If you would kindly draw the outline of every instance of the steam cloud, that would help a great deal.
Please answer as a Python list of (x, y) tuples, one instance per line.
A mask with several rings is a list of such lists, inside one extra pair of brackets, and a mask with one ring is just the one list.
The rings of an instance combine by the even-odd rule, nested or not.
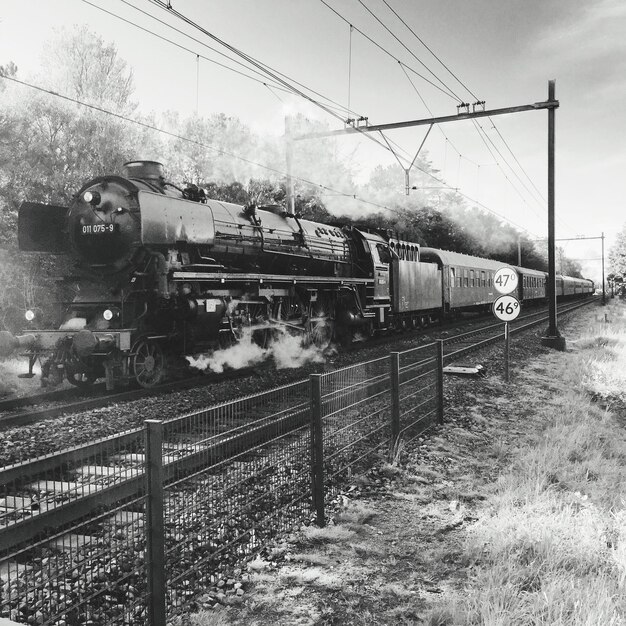
[(209, 354), (202, 354), (196, 357), (190, 356), (186, 357), (191, 367), (204, 371), (209, 370), (216, 373), (222, 373), (226, 368), (237, 369), (254, 365), (270, 358), (274, 359), (277, 369), (284, 369), (300, 367), (307, 363), (317, 363), (324, 362), (325, 358), (322, 349), (314, 345), (303, 345), (303, 337), (291, 335), (287, 331), (280, 329), (269, 346), (265, 349), (253, 342), (251, 330), (245, 331), (239, 343), (222, 350), (217, 350)]
[(81, 330), (85, 328), (87, 324), (87, 319), (80, 317), (72, 318), (67, 320), (60, 326), (59, 330)]

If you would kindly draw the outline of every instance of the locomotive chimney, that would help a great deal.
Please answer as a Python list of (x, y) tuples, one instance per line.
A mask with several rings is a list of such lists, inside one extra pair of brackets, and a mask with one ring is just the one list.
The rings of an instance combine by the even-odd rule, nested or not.
[(164, 177), (163, 166), (160, 162), (139, 160), (137, 161), (131, 161), (124, 164), (124, 174), (126, 178), (142, 179), (157, 182), (155, 183), (162, 184)]

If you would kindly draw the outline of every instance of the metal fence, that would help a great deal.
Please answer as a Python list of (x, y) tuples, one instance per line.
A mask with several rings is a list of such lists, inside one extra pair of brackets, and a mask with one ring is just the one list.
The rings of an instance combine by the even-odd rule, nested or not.
[(166, 618), (192, 605), (195, 596), (204, 589), (234, 575), (243, 562), (262, 551), (277, 534), (314, 520), (323, 525), (327, 501), (372, 464), (372, 459), (392, 453), (399, 439), (410, 440), (442, 417), (443, 359), (441, 342), (324, 374), (312, 375), (310, 379), (167, 421), (147, 420), (145, 428), (0, 470), (0, 616), (27, 624), (122, 626), (165, 624)]

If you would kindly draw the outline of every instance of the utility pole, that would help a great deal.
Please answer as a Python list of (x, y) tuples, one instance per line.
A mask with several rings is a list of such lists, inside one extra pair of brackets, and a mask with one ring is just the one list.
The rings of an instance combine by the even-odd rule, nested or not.
[[(555, 249), (555, 108), (548, 108), (548, 115), (548, 268), (547, 295), (549, 311), (549, 325), (545, 336), (541, 338), (542, 344), (563, 351), (566, 345), (565, 339), (559, 334), (557, 324), (556, 287)], [(548, 101), (555, 102), (555, 80), (550, 80), (548, 84)]]
[(604, 232), (601, 233), (602, 251), (602, 306), (606, 305), (605, 279), (604, 246), (604, 241), (605, 237)]

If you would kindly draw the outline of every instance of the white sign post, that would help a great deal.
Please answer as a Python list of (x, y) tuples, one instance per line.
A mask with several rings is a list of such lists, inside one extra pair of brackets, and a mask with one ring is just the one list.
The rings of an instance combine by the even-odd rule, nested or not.
[(493, 304), (493, 313), (499, 319), (505, 322), (504, 334), (505, 340), (505, 356), (504, 360), (505, 372), (505, 381), (509, 383), (509, 361), (510, 343), (508, 323), (518, 317), (521, 309), (519, 301), (514, 295), (508, 295), (515, 291), (518, 285), (518, 274), (513, 268), (507, 267), (502, 267), (495, 272), (494, 279), (494, 288), (502, 295), (497, 298)]

